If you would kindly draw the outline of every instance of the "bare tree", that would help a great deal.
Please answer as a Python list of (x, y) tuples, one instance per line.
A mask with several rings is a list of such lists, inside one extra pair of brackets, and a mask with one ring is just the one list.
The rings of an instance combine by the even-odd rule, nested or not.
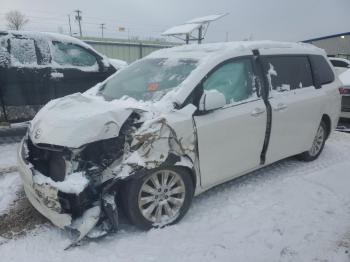
[(12, 30), (19, 30), (23, 28), (29, 21), (24, 14), (17, 10), (15, 10), (8, 12), (6, 15), (6, 19), (8, 24), (7, 27)]

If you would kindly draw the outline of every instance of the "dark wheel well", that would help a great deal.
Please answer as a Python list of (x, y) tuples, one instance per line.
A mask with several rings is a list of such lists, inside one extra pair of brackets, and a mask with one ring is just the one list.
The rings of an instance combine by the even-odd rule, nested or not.
[(321, 122), (322, 120), (325, 124), (327, 129), (327, 134), (326, 138), (328, 138), (331, 130), (331, 121), (329, 116), (325, 114), (322, 116)]
[(194, 170), (189, 168), (190, 167), (178, 166), (179, 167), (180, 167), (188, 171), (189, 174), (191, 174), (191, 179), (193, 183), (193, 187), (195, 191), (195, 189), (197, 184), (197, 179), (196, 174)]

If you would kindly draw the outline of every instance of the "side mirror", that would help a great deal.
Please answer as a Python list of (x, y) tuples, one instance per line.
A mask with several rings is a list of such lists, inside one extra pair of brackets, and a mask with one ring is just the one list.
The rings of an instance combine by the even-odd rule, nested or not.
[(220, 92), (216, 90), (205, 90), (200, 100), (199, 106), (199, 110), (202, 111), (208, 111), (221, 108), (225, 105), (226, 105), (226, 99), (224, 95)]

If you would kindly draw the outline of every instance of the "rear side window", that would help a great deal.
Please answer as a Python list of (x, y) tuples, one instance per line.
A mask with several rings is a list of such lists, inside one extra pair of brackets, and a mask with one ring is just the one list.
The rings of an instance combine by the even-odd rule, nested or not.
[(348, 63), (344, 62), (345, 61), (334, 60), (330, 60), (330, 62), (331, 62), (333, 66), (337, 67), (341, 67), (346, 68), (349, 66)]
[(330, 83), (334, 81), (334, 74), (331, 68), (331, 67), (327, 61), (323, 56), (319, 55), (311, 55), (310, 58), (314, 76), (315, 83), (319, 88), (321, 84), (322, 85)]
[(19, 38), (12, 38), (10, 42), (11, 63), (13, 66), (20, 65), (37, 65), (37, 59), (34, 40), (33, 39)]
[(10, 62), (10, 56), (8, 52), (8, 42), (6, 37), (1, 37), (1, 34), (0, 36), (0, 67), (7, 67)]
[(263, 63), (266, 76), (267, 75), (270, 87), (270, 90), (274, 90), (278, 92), (283, 92), (298, 89), (300, 88), (313, 86), (313, 81), (311, 67), (307, 56), (270, 56), (266, 57), (263, 57)]

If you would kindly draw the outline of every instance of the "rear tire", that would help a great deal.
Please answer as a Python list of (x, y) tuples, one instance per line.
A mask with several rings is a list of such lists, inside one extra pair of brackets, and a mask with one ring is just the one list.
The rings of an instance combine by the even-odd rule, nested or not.
[(327, 136), (327, 127), (324, 121), (321, 121), (321, 123), (316, 133), (314, 140), (310, 149), (310, 150), (304, 152), (297, 156), (299, 160), (307, 162), (316, 160), (323, 150)]
[(122, 196), (124, 211), (130, 222), (141, 229), (147, 230), (153, 227), (162, 227), (168, 225), (174, 224), (181, 220), (188, 210), (192, 200), (194, 192), (194, 188), (190, 172), (184, 168), (178, 167), (168, 167), (151, 170), (145, 175), (140, 178), (133, 179), (128, 182), (123, 189)]

